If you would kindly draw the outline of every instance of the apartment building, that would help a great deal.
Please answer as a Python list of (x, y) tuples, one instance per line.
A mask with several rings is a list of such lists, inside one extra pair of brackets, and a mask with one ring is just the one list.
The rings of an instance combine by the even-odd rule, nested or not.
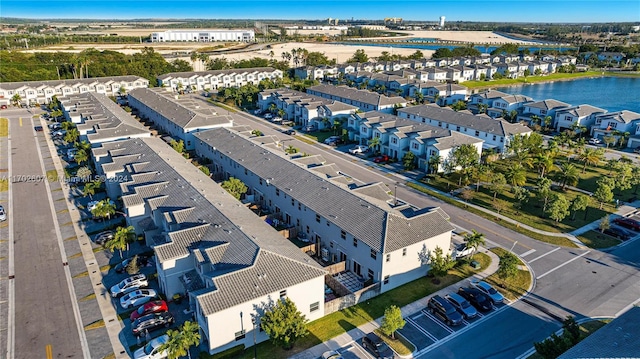
[[(592, 137), (603, 139), (602, 138), (611, 134), (618, 142), (622, 136), (628, 137), (627, 147), (634, 148), (640, 145), (640, 140), (636, 136), (640, 135), (639, 129), (640, 125), (640, 113), (638, 113), (626, 110), (611, 112), (596, 115), (594, 125), (591, 130)], [(633, 134), (634, 138), (630, 138)]]
[(422, 83), (415, 83), (411, 85), (408, 91), (408, 95), (413, 98), (415, 98), (418, 92), (422, 93), (424, 100), (428, 102), (436, 103), (441, 106), (451, 105), (459, 101), (467, 101), (467, 88), (461, 85), (450, 83), (443, 83), (432, 81)]
[(83, 93), (60, 98), (63, 112), (66, 119), (76, 124), (80, 141), (86, 141), (94, 147), (106, 142), (135, 138), (151, 137), (151, 133), (129, 113), (125, 111), (108, 97), (106, 95), (93, 92)]
[(383, 184), (368, 184), (360, 186), (347, 186), (348, 180), (335, 165), (330, 165), (311, 157), (300, 156), (294, 159), (287, 158), (282, 152), (254, 142), (240, 133), (221, 128), (197, 133), (196, 153), (200, 156), (210, 159), (213, 163), (213, 175), (221, 179), (232, 177), (240, 179), (249, 189), (248, 194), (254, 204), (264, 212), (271, 213), (274, 219), (314, 245), (323, 262), (327, 264), (340, 263), (344, 265), (344, 275), (355, 277), (362, 285), (357, 290), (369, 288), (373, 294), (381, 293), (426, 275), (428, 269), (427, 254), (437, 246), (447, 251), (450, 245), (452, 227), (443, 211), (438, 208), (417, 209), (398, 202), (389, 194), (390, 190)]
[(587, 132), (591, 133), (591, 127), (595, 124), (596, 116), (608, 112), (604, 109), (585, 104), (581, 105), (568, 107), (569, 108), (559, 109), (556, 111), (554, 124), (557, 132), (561, 132), (567, 129), (571, 129), (575, 127), (587, 127)]
[(419, 169), (427, 171), (429, 162), (432, 157), (440, 157), (442, 165), (437, 168), (438, 172), (443, 172), (444, 166), (449, 159), (451, 152), (461, 145), (469, 144), (475, 147), (480, 159), (482, 151), (483, 140), (457, 132), (442, 128), (433, 126), (392, 115), (375, 111), (364, 113), (356, 113), (349, 118), (348, 126), (349, 138), (362, 144), (368, 144), (371, 139), (375, 138), (379, 139), (378, 151), (400, 161), (409, 150), (415, 155)]
[(531, 125), (532, 123), (536, 122), (541, 125), (545, 125), (543, 120), (547, 117), (551, 117), (551, 121), (548, 125), (551, 127), (555, 127), (554, 121), (557, 111), (568, 108), (572, 105), (552, 99), (549, 99), (541, 101), (537, 101), (526, 103), (522, 106), (522, 113), (517, 117), (517, 121), (524, 121)]
[(355, 106), (364, 111), (372, 111), (372, 110), (392, 113), (394, 109), (407, 106), (407, 102), (404, 98), (397, 96), (390, 97), (376, 93), (364, 90), (359, 90), (344, 86), (322, 85), (317, 85), (307, 89), (308, 94), (314, 95), (338, 101)]
[(422, 105), (399, 109), (398, 112), (399, 117), (458, 132), (480, 139), (484, 141), (483, 146), (484, 149), (492, 149), (500, 153), (505, 153), (509, 142), (513, 136), (529, 136), (533, 131), (527, 126), (517, 123), (512, 123), (499, 119), (495, 119), (482, 115), (474, 115), (467, 112), (458, 112), (446, 107), (442, 107), (432, 104), (430, 105)]
[(121, 195), (128, 221), (140, 234), (144, 233), (147, 244), (153, 248), (161, 293), (170, 298), (177, 293), (188, 295), (190, 307), (200, 328), (201, 337), (211, 355), (238, 345), (252, 346), (255, 340), (261, 343), (269, 338), (259, 329), (260, 319), (268, 307), (281, 298), (289, 297), (310, 321), (324, 316), (324, 283), (326, 272), (313, 260), (180, 155), (158, 138), (144, 138), (106, 143), (92, 150), (98, 170), (109, 179), (126, 179), (107, 188), (112, 199)]
[(120, 95), (122, 90), (125, 93), (136, 88), (145, 88), (149, 86), (149, 80), (136, 76), (115, 76), (111, 77), (103, 77), (80, 79), (41, 81), (11, 82), (0, 83), (0, 105), (9, 105), (16, 94), (20, 96), (22, 103), (31, 104), (46, 104), (50, 102), (53, 96), (60, 97), (92, 92), (109, 96), (115, 96)]
[(220, 41), (239, 42), (250, 42), (255, 40), (255, 33), (253, 29), (194, 29), (190, 30), (169, 30), (161, 32), (155, 32), (151, 34), (151, 42), (216, 42)]
[(227, 111), (204, 102), (187, 96), (180, 97), (159, 89), (137, 89), (130, 92), (128, 96), (130, 106), (137, 111), (140, 118), (152, 121), (159, 130), (168, 134), (177, 141), (182, 140), (186, 150), (194, 149), (193, 133), (212, 128), (233, 126), (233, 118)]
[(234, 69), (188, 72), (177, 72), (164, 74), (157, 77), (158, 85), (174, 92), (183, 91), (187, 92), (194, 91), (216, 90), (220, 88), (233, 87), (238, 87), (250, 84), (256, 85), (265, 79), (269, 79), (273, 81), (283, 78), (283, 71), (269, 67), (263, 68), (252, 68)]

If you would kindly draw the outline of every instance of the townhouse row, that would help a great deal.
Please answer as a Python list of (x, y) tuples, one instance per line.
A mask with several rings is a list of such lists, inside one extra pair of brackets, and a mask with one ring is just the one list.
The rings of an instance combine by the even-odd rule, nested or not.
[(264, 79), (275, 81), (283, 78), (283, 71), (269, 67), (262, 68), (251, 68), (184, 72), (177, 72), (164, 74), (157, 77), (158, 85), (170, 91), (196, 91), (215, 90), (228, 87), (238, 87), (250, 84), (257, 85)]

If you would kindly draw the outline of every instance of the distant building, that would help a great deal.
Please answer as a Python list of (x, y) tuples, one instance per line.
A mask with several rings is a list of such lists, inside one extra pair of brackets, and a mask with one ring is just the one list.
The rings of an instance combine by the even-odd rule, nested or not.
[(233, 87), (238, 87), (249, 84), (256, 85), (265, 78), (274, 81), (283, 77), (283, 71), (269, 67), (263, 67), (261, 68), (253, 68), (231, 69), (221, 70), (180, 72), (168, 73), (157, 76), (159, 86), (164, 87), (169, 91), (180, 91), (189, 92), (197, 90), (216, 90), (220, 88)]
[(445, 25), (445, 21), (446, 17), (444, 16), (442, 16), (439, 18), (440, 22), (439, 20), (439, 25), (442, 29)]
[(194, 29), (192, 30), (169, 30), (162, 32), (155, 32), (151, 34), (151, 42), (206, 42), (229, 41), (248, 42), (256, 40), (254, 30), (244, 29), (239, 29), (235, 30), (229, 29), (220, 29), (210, 30), (205, 29), (199, 30)]

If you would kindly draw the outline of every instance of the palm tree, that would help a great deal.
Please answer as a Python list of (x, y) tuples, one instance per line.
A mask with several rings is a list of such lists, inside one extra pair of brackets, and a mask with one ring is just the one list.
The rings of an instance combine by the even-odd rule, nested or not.
[(122, 256), (122, 251), (126, 249), (128, 251), (129, 247), (129, 243), (135, 239), (135, 230), (133, 226), (129, 226), (127, 227), (118, 227), (112, 239), (105, 242), (104, 247), (112, 252), (113, 252), (117, 249), (120, 253), (121, 258)]
[(169, 330), (167, 334), (169, 338), (167, 342), (160, 347), (160, 351), (166, 350), (168, 354), (168, 359), (177, 359), (185, 355), (191, 358), (189, 348), (200, 343), (200, 338), (199, 327), (197, 323), (189, 321), (187, 321), (177, 330)]
[(556, 179), (560, 182), (562, 186), (562, 190), (566, 190), (565, 189), (567, 185), (574, 186), (578, 183), (579, 177), (579, 171), (572, 163), (567, 163), (562, 165), (559, 172), (556, 176)]
[(82, 150), (78, 150), (75, 155), (74, 158), (75, 160), (79, 165), (83, 163), (83, 162), (87, 162), (89, 159), (89, 157), (86, 151)]
[(585, 173), (587, 165), (595, 165), (599, 163), (603, 158), (603, 154), (598, 150), (590, 148), (585, 148), (578, 156), (579, 161), (583, 162), (584, 164), (583, 168), (582, 173)]
[(486, 241), (485, 242), (484, 234), (478, 232), (474, 229), (471, 234), (465, 234), (464, 239), (467, 244), (467, 246), (473, 248), (473, 252), (472, 256), (474, 255), (477, 250), (477, 248), (481, 245), (485, 245)]
[(440, 165), (442, 162), (442, 157), (439, 155), (431, 155), (428, 161), (428, 167), (430, 171), (428, 172), (433, 173), (437, 173)]
[(291, 145), (290, 145), (285, 149), (285, 153), (290, 154), (294, 154), (298, 152), (298, 149)]
[(101, 187), (102, 183), (98, 180), (86, 183), (83, 189), (83, 195), (87, 196), (87, 194), (90, 198), (91, 201), (92, 199), (92, 195), (94, 195), (96, 191), (97, 190)]
[(18, 106), (20, 104), (21, 100), (21, 96), (17, 93), (12, 96), (11, 101), (14, 106)]
[(68, 130), (64, 137), (64, 141), (68, 143), (72, 143), (76, 142), (79, 136), (79, 132), (76, 128), (72, 128)]
[(554, 163), (554, 153), (550, 151), (546, 151), (543, 153), (538, 155), (534, 160), (534, 166), (537, 167), (541, 177), (545, 177), (545, 174), (552, 171), (555, 166)]
[(523, 167), (519, 163), (509, 167), (506, 172), (505, 177), (509, 184), (513, 186), (523, 186), (526, 182), (526, 172)]
[(91, 212), (94, 217), (98, 218), (102, 218), (107, 217), (109, 220), (111, 215), (115, 214), (116, 210), (115, 208), (115, 204), (113, 203), (108, 199), (104, 199), (104, 200), (99, 201), (97, 205), (95, 207)]
[(368, 142), (368, 146), (374, 150), (376, 152), (378, 152), (378, 149), (380, 145), (380, 138), (378, 137), (372, 137)]

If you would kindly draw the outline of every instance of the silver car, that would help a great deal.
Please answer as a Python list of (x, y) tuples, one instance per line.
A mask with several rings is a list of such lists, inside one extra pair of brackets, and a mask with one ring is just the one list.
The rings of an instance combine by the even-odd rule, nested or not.
[(117, 284), (111, 287), (110, 291), (113, 298), (115, 298), (132, 291), (148, 285), (147, 277), (143, 274), (137, 274), (123, 280)]
[(6, 213), (6, 212), (3, 206), (0, 205), (0, 221), (6, 221), (7, 218)]
[(120, 299), (120, 304), (122, 308), (126, 309), (135, 306), (141, 305), (146, 303), (157, 297), (156, 291), (152, 289), (139, 289), (132, 292), (128, 293)]
[(466, 299), (456, 293), (452, 293), (444, 297), (463, 315), (465, 319), (473, 318), (478, 315), (476, 308), (471, 305)]
[(473, 286), (482, 292), (495, 304), (503, 303), (504, 299), (503, 295), (494, 288), (489, 284), (483, 281), (471, 281), (472, 286)]

